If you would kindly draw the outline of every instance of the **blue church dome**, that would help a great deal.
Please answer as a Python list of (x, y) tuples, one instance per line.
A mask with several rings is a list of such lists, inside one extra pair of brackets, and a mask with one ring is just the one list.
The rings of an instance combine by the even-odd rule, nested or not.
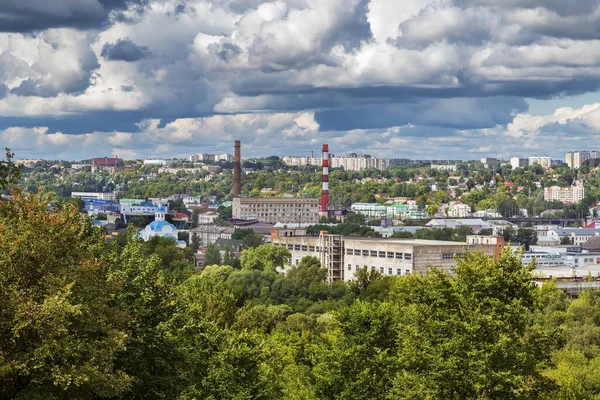
[(172, 224), (166, 221), (153, 221), (148, 225), (152, 231), (156, 231), (160, 232), (166, 226), (170, 226), (172, 230), (176, 230), (176, 227)]

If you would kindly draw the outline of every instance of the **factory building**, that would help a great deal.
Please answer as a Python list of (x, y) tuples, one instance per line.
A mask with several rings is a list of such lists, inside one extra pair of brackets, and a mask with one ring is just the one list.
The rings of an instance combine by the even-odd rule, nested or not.
[(236, 219), (253, 220), (275, 224), (279, 222), (284, 223), (311, 224), (315, 224), (319, 222), (319, 214), (320, 208), (319, 199), (315, 198), (252, 198), (234, 197), (232, 204), (232, 218)]
[(286, 229), (277, 229), (272, 231), (271, 241), (273, 245), (286, 247), (291, 253), (290, 265), (298, 265), (301, 259), (306, 256), (314, 256), (318, 258), (323, 266), (329, 270), (328, 278), (330, 282), (335, 280), (352, 281), (357, 270), (364, 267), (373, 268), (384, 275), (393, 276), (402, 276), (414, 273), (426, 274), (430, 267), (436, 267), (450, 271), (456, 264), (455, 257), (461, 255), (467, 251), (481, 251), (492, 258), (500, 254), (504, 245), (502, 238), (485, 241), (481, 237), (467, 238), (467, 242), (455, 242), (427, 240), (393, 239), (355, 237), (336, 235), (331, 235), (324, 231), (318, 236), (306, 236), (296, 230)]

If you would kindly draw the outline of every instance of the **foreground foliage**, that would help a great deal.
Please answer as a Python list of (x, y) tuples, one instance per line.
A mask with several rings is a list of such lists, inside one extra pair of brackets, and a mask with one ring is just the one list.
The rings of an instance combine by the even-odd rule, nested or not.
[(68, 205), (48, 212), (48, 200), (38, 195), (25, 196), (17, 191), (12, 202), (0, 203), (0, 399), (178, 399), (600, 399), (600, 293), (587, 292), (573, 302), (551, 284), (538, 288), (531, 284), (528, 269), (507, 249), (497, 261), (477, 253), (468, 253), (459, 261), (453, 276), (434, 269), (428, 276), (386, 277), (366, 268), (357, 272), (356, 283), (325, 283), (327, 274), (315, 257), (306, 257), (284, 275), (279, 272), (290, 256), (285, 248), (263, 245), (244, 251), (240, 267), (212, 265), (199, 272), (185, 267), (185, 255), (163, 240), (145, 244), (131, 235), (107, 248), (100, 230), (81, 218), (76, 207)]

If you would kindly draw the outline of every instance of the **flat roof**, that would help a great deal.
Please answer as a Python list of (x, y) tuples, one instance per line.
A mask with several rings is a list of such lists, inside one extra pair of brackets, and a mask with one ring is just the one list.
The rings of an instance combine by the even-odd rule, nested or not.
[(439, 240), (413, 239), (389, 238), (356, 237), (349, 236), (344, 236), (344, 241), (362, 241), (379, 242), (387, 244), (404, 244), (422, 246), (439, 246), (460, 245), (469, 246), (468, 242), (443, 241)]

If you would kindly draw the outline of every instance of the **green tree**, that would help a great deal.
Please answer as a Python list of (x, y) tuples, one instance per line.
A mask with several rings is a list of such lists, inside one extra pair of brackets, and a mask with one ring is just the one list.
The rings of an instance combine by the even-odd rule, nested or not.
[(262, 236), (253, 232), (244, 237), (242, 246), (246, 249), (251, 248), (255, 248), (260, 246), (264, 244), (264, 241)]
[(212, 244), (207, 247), (204, 263), (205, 266), (214, 265), (220, 265), (221, 263), (221, 259), (220, 250), (219, 246), (215, 244)]
[(0, 203), (0, 390), (3, 398), (44, 399), (107, 397), (123, 395), (131, 383), (131, 378), (114, 364), (118, 353), (124, 350), (127, 336), (124, 315), (109, 301), (118, 288), (106, 280), (107, 262), (104, 256), (104, 236), (101, 230), (92, 226), (89, 220), (81, 218), (77, 206), (66, 204), (63, 209), (47, 212), (49, 200), (37, 195), (25, 196), (17, 189), (11, 202)]
[(463, 258), (458, 260), (454, 278), (436, 269), (426, 278), (414, 275), (399, 280), (394, 300), (400, 309), (398, 344), (403, 351), (399, 354), (399, 364), (402, 372), (396, 375), (392, 392), (395, 398), (410, 399), (445, 398), (476, 399), (511, 399), (526, 398), (543, 389), (548, 381), (541, 375), (541, 366), (551, 351), (539, 352), (539, 340), (526, 335), (528, 325), (535, 306), (534, 288), (527, 268), (521, 264), (519, 255), (514, 255), (508, 247), (503, 252), (499, 260), (495, 261), (481, 253), (467, 253)]
[(14, 155), (8, 148), (5, 148), (6, 154), (6, 160), (0, 160), (0, 191), (3, 191), (9, 187), (9, 186), (17, 183), (20, 177), (20, 168), (12, 162)]
[(278, 269), (282, 268), (287, 264), (288, 260), (291, 256), (290, 251), (281, 246), (273, 246), (268, 244), (264, 244), (258, 247), (247, 249), (242, 253), (241, 260), (241, 265), (242, 269), (257, 270), (268, 270), (275, 271)]

